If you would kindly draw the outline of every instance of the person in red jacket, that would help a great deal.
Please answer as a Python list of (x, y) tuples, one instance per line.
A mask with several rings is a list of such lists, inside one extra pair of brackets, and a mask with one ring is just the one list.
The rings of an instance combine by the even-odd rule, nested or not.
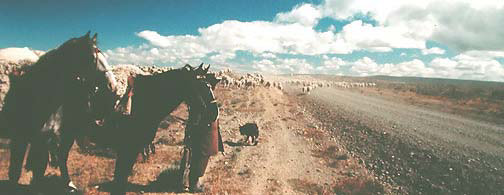
[(196, 114), (201, 114), (199, 122), (196, 124), (192, 124), (191, 121), (188, 121), (186, 128), (185, 142), (186, 146), (184, 153), (184, 158), (188, 160), (182, 160), (182, 170), (185, 170), (189, 165), (189, 187), (184, 186), (186, 192), (188, 190), (191, 192), (202, 192), (203, 190), (199, 184), (199, 178), (204, 175), (210, 156), (217, 154), (219, 151), (224, 152), (223, 144), (219, 129), (219, 110), (217, 102), (213, 93), (216, 85), (220, 80), (216, 78), (214, 74), (207, 74), (205, 82), (201, 86), (200, 91), (204, 93), (203, 96), (205, 102), (207, 106), (204, 110), (197, 110), (189, 108), (189, 120)]

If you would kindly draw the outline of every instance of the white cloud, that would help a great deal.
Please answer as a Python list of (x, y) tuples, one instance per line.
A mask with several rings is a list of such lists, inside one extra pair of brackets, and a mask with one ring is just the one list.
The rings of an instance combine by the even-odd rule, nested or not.
[(252, 62), (252, 67), (257, 70), (261, 72), (276, 74), (285, 73), (290, 73), (305, 74), (314, 73), (315, 71), (314, 65), (306, 61), (306, 59), (296, 58), (287, 58), (283, 59), (264, 59)]
[[(148, 30), (138, 32), (137, 36), (146, 40), (149, 44), (114, 49), (107, 51), (111, 62), (128, 63), (167, 63), (172, 64), (191, 63), (198, 64), (204, 58), (223, 66), (233, 66), (243, 70), (255, 70), (273, 73), (326, 73), (358, 75), (362, 76), (379, 74), (401, 76), (419, 76), (497, 80), (504, 80), (502, 73), (502, 65), (494, 59), (504, 57), (502, 49), (504, 42), (504, 29), (500, 26), (504, 18), (504, 1), (496, 1), (482, 0), (478, 1), (466, 0), (455, 1), (425, 0), (400, 1), (394, 0), (361, 0), (357, 1), (343, 0), (327, 0), (319, 5), (305, 3), (294, 7), (290, 11), (277, 14), (273, 21), (253, 21), (247, 22), (228, 20), (198, 29), (197, 35), (161, 35), (157, 32)], [(364, 57), (351, 63), (336, 57), (328, 57), (332, 54), (344, 54), (351, 55), (355, 51), (365, 50), (372, 52), (391, 52), (395, 48), (412, 48), (419, 49), (423, 55), (441, 55), (429, 62), (416, 59), (399, 63), (379, 63), (368, 57)], [(326, 17), (350, 21), (337, 32), (335, 25), (329, 25), (325, 32), (315, 29), (320, 20)], [(229, 61), (237, 56), (237, 51), (251, 52), (258, 60), (241, 64), (234, 64)], [(446, 51), (438, 47), (427, 48), (426, 43), (430, 39), (459, 52), (458, 56), (451, 58), (443, 58)], [(303, 58), (304, 55), (321, 56), (321, 62), (316, 64)], [(365, 16), (375, 20), (377, 24), (366, 24), (356, 16)], [(416, 54), (406, 51), (399, 56), (420, 57)], [(282, 54), (293, 55), (298, 58), (284, 58)]]
[(487, 59), (477, 58), (463, 54), (460, 54), (452, 59), (440, 58), (436, 58), (431, 62), (431, 66), (435, 68), (437, 73), (439, 77), (452, 78), (462, 79), (481, 80), (500, 81), (504, 81), (504, 69), (502, 64), (497, 61), (493, 59)]
[(327, 53), (347, 53), (350, 51), (344, 42), (338, 41), (334, 33), (330, 32), (317, 32), (312, 28), (296, 23), (282, 24), (263, 21), (246, 22), (234, 21), (225, 21), (222, 23), (213, 25), (206, 28), (199, 29), (200, 34), (200, 38), (205, 45), (213, 50), (222, 51), (220, 50), (231, 51), (243, 50), (255, 53), (269, 52), (313, 55)]
[(405, 76), (413, 76), (426, 77), (430, 77), (434, 76), (434, 69), (427, 67), (426, 66), (421, 60), (415, 59), (414, 60), (400, 63), (394, 66), (393, 65), (392, 75)]
[[(147, 30), (137, 33), (138, 36), (148, 41), (149, 44), (137, 47), (116, 48), (107, 52), (113, 62), (125, 63), (125, 61), (130, 61), (130, 63), (143, 63), (166, 62), (187, 61), (191, 59), (204, 57), (209, 54), (215, 52), (228, 55), (240, 50), (247, 51), (255, 54), (268, 53), (280, 53), (314, 55), (332, 53), (342, 54), (351, 52), (351, 50), (345, 42), (337, 37), (333, 32), (317, 32), (313, 28), (294, 23), (281, 24), (272, 22), (260, 21), (249, 22), (231, 21), (226, 21), (206, 27), (198, 29), (200, 34), (196, 36), (189, 35), (173, 36), (164, 36), (154, 31)], [(126, 52), (132, 52), (136, 55), (130, 55)]]
[[(211, 52), (224, 53), (231, 53), (241, 50), (257, 53), (269, 52), (310, 55), (329, 54), (348, 54), (357, 50), (368, 50), (372, 52), (390, 52), (394, 48), (415, 48), (422, 49), (424, 54), (442, 54), (442, 48), (426, 49), (425, 42), (431, 38), (458, 49), (473, 48), (494, 49), (504, 44), (504, 28), (500, 28), (496, 19), (500, 19), (504, 12), (499, 12), (502, 6), (487, 7), (493, 2), (487, 1), (478, 4), (471, 1), (460, 1), (448, 3), (443, 1), (394, 1), (390, 0), (380, 1), (363, 0), (359, 1), (337, 1), (327, 0), (322, 5), (302, 4), (294, 7), (291, 11), (277, 14), (273, 22), (265, 21), (244, 22), (229, 20), (203, 28), (198, 29), (199, 35), (164, 36), (154, 31), (146, 30), (136, 34), (145, 39), (154, 47), (165, 48), (158, 50), (158, 56), (167, 53), (171, 56), (189, 58), (189, 55), (196, 56), (204, 56)], [(377, 26), (364, 23), (360, 20), (353, 21), (342, 28), (341, 32), (334, 32), (336, 27), (330, 26), (326, 32), (317, 32), (314, 27), (322, 17), (332, 17), (338, 19), (352, 19), (357, 14), (366, 14), (379, 22)], [(476, 39), (470, 42), (471, 38), (484, 39), (480, 44)], [(464, 13), (466, 17), (452, 17), (455, 15)], [(462, 18), (455, 22), (450, 18)], [(437, 8), (440, 7), (446, 8), (446, 12)], [(467, 20), (467, 15), (471, 15), (471, 19)], [(461, 11), (452, 7), (463, 8)], [(475, 20), (471, 24), (466, 21)], [(478, 33), (472, 32), (478, 28)], [(488, 44), (491, 39), (494, 43)], [(490, 22), (482, 22), (483, 19)]]
[(430, 77), (479, 80), (500, 81), (504, 81), (504, 66), (497, 61), (492, 59), (483, 59), (461, 54), (451, 59), (447, 58), (436, 58), (428, 64), (416, 59), (395, 64), (388, 63), (382, 64), (377, 63), (369, 57), (364, 57), (354, 62), (345, 62), (351, 65), (350, 72), (347, 74), (358, 76), (380, 75), (403, 76)]
[(363, 57), (363, 58), (356, 61), (352, 63), (352, 66), (350, 70), (351, 72), (352, 73), (358, 76), (367, 76), (371, 74), (378, 74), (380, 70), (380, 68), (378, 64), (375, 61), (368, 57)]
[(163, 36), (154, 31), (146, 30), (136, 34), (138, 36), (145, 39), (154, 46), (159, 48), (158, 52), (162, 52), (159, 54), (169, 54), (175, 56), (184, 58), (203, 57), (210, 52), (206, 46), (202, 43), (200, 38), (196, 36), (185, 35), (179, 36)]
[(277, 58), (277, 56), (275, 54), (267, 52), (259, 54), (260, 57), (265, 58)]
[(397, 26), (399, 27), (375, 27), (370, 24), (363, 23), (361, 20), (356, 20), (347, 25), (343, 27), (341, 34), (343, 40), (353, 46), (353, 49), (357, 49), (366, 48), (377, 51), (391, 51), (390, 47), (391, 48), (425, 48), (425, 40), (414, 38), (416, 37), (405, 36), (404, 32), (408, 30), (404, 27)]
[(437, 70), (450, 70), (454, 69), (457, 65), (457, 62), (449, 59), (447, 58), (434, 58), (430, 63), (430, 65), (431, 67), (436, 69)]
[(463, 53), (464, 55), (471, 56), (477, 58), (487, 59), (498, 58), (504, 58), (504, 51), (486, 51), (470, 50), (472, 51), (467, 51)]
[(337, 19), (351, 19), (357, 14), (369, 15), (378, 22), (378, 27), (395, 29), (400, 35), (424, 41), (430, 38), (460, 51), (475, 50), (488, 50), (493, 51), (502, 49), (504, 42), (504, 30), (501, 26), (502, 21), (504, 21), (504, 1), (488, 0), (477, 1), (469, 0), (454, 0), (450, 1), (432, 0), (412, 0), (408, 1), (386, 0), (377, 1), (373, 0), (362, 0), (358, 1), (342, 0), (326, 0), (320, 7), (324, 17), (328, 16)]
[(504, 8), (502, 6), (476, 8), (471, 6), (471, 4), (456, 3), (435, 5), (437, 6), (432, 5), (431, 9), (435, 15), (439, 24), (437, 29), (433, 34), (432, 38), (453, 48), (460, 51), (477, 50), (501, 50), (504, 43), (504, 30), (501, 24), (504, 19)]
[(318, 22), (318, 21), (322, 16), (322, 15), (321, 11), (311, 4), (301, 4), (301, 5), (294, 7), (291, 11), (282, 13), (278, 13), (275, 18), (275, 21), (279, 23), (285, 22), (290, 23), (298, 23), (307, 26), (311, 27), (315, 26)]
[(206, 56), (206, 53), (192, 53), (190, 49), (184, 48), (186, 49), (158, 48), (153, 47), (150, 45), (145, 44), (135, 47), (131, 46), (127, 47), (122, 47), (111, 50), (107, 50), (105, 53), (107, 54), (109, 63), (114, 64), (140, 64), (144, 65), (161, 64), (166, 64), (173, 65), (189, 63), (192, 64), (197, 64), (201, 63), (201, 58)]
[(329, 58), (328, 56), (324, 56), (323, 61), (321, 66), (319, 66), (316, 68), (318, 73), (331, 74), (329, 73), (333, 74), (339, 71), (340, 67), (346, 65), (346, 63), (343, 59), (336, 57)]
[(221, 53), (211, 56), (210, 59), (214, 63), (222, 64), (226, 64), (228, 63), (227, 60), (232, 59), (236, 57), (236, 54), (231, 52), (227, 53)]
[(431, 47), (433, 48), (423, 49), (421, 51), (423, 55), (438, 54), (440, 55), (445, 54), (445, 50), (442, 49), (438, 47)]
[(41, 55), (45, 54), (45, 52), (43, 51), (37, 50), (33, 50), (27, 47), (20, 48), (12, 47), (10, 48), (6, 48), (0, 49), (0, 61), (12, 62), (16, 63), (23, 60), (26, 60), (34, 62), (38, 60)]
[(387, 63), (383, 64), (379, 64), (374, 61), (368, 57), (364, 57), (356, 61), (352, 63), (351, 62), (352, 66), (349, 73), (358, 76), (382, 75), (401, 76), (416, 76), (429, 77), (434, 75), (434, 69), (428, 67), (421, 61), (417, 59), (410, 61), (403, 62), (396, 64)]

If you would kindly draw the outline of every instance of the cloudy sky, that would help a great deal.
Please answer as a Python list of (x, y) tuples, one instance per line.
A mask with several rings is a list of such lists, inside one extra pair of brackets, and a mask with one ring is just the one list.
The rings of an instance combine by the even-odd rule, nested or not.
[(504, 0), (410, 0), (406, 1), (390, 0), (333, 0), (311, 1), (271, 0), (230, 0), (208, 1), (177, 0), (163, 1), (39, 1), (7, 0), (0, 7), (0, 48), (13, 47), (28, 47), (39, 50), (47, 50), (56, 47), (70, 37), (79, 36), (89, 30), (99, 33), (100, 47), (105, 50), (111, 64), (131, 64), (180, 66), (186, 63), (197, 64), (203, 62), (212, 64), (217, 68), (230, 68), (245, 71), (276, 73), (318, 73), (359, 76), (378, 75), (433, 77), (499, 81), (504, 81)]

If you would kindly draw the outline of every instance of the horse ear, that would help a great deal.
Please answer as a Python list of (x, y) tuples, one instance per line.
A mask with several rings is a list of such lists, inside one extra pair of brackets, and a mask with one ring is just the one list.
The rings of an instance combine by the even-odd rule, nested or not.
[(97, 41), (97, 33), (95, 33), (92, 39), (93, 43), (95, 43), (96, 45)]
[(90, 31), (89, 31), (83, 36), (88, 37), (89, 37), (90, 33)]
[(204, 71), (203, 68), (203, 63), (201, 63), (196, 70), (199, 74), (200, 71)]
[(210, 67), (210, 63), (205, 70), (204, 68), (204, 73), (205, 75), (208, 71)]
[(201, 63), (198, 67), (198, 68), (194, 70), (196, 74), (201, 76), (205, 75), (205, 72), (203, 68), (203, 63)]
[(193, 67), (188, 64), (186, 64), (183, 68), (187, 70), (188, 71), (194, 70), (193, 69)]

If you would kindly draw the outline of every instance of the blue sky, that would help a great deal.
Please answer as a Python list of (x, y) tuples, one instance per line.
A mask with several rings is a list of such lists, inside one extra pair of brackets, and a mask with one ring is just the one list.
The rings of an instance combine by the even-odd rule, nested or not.
[(202, 62), (213, 64), (215, 68), (230, 68), (242, 71), (274, 73), (316, 73), (358, 76), (379, 75), (433, 77), (499, 81), (504, 81), (504, 29), (500, 26), (504, 18), (504, 2), (488, 0), (475, 1), (467, 0), (446, 1), (428, 0), (397, 1), (391, 0), (326, 0), (314, 1), (256, 0), (240, 1), (236, 0), (202, 1), (189, 0), (179, 1), (45, 1), (3, 0), (0, 9), (0, 48), (27, 47), (37, 50), (48, 50), (56, 47), (69, 38), (82, 35), (89, 30), (99, 33), (99, 46), (107, 53), (110, 64), (134, 64), (168, 66), (180, 66), (185, 63), (198, 64)]
[(0, 33), (2, 37), (0, 41), (0, 48), (9, 47), (21, 47), (28, 46), (35, 49), (46, 50), (54, 48), (70, 37), (82, 35), (89, 30), (100, 33), (100, 48), (108, 49), (135, 44), (141, 44), (143, 40), (134, 34), (147, 29), (166, 35), (198, 34), (198, 28), (212, 25), (227, 20), (251, 21), (260, 20), (272, 20), (277, 13), (287, 11), (303, 1), (253, 0), (246, 0), (242, 1), (232, 0), (205, 1), (183, 0), (154, 1), (150, 0), (141, 1), (131, 0), (88, 0), (84, 1), (74, 0), (3, 0), (0, 7)]

